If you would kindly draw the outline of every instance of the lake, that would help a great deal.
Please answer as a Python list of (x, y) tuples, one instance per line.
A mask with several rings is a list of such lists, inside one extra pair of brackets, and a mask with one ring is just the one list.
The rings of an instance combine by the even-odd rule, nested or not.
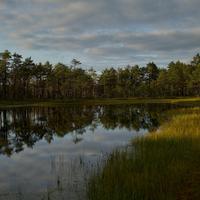
[(48, 107), (28, 107), (4, 109), (0, 109), (0, 199), (19, 200), (27, 199), (31, 200), (68, 199), (81, 200), (86, 198), (87, 181), (90, 176), (99, 166), (98, 166), (113, 150), (127, 147), (131, 140), (135, 137), (141, 136), (159, 127), (162, 116), (164, 111), (176, 107), (169, 104), (145, 104), (143, 105), (123, 105), (95, 106), (75, 105)]

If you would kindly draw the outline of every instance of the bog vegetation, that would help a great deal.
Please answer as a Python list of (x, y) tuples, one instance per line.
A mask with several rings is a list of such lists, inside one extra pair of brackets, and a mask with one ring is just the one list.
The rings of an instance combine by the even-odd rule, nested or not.
[(122, 98), (131, 97), (162, 97), (185, 96), (196, 96), (200, 94), (200, 55), (198, 54), (193, 57), (192, 61), (188, 64), (179, 61), (170, 63), (166, 68), (160, 68), (152, 62), (147, 64), (145, 67), (139, 67), (138, 65), (115, 69), (113, 68), (104, 69), (101, 74), (96, 73), (93, 69), (85, 70), (81, 68), (81, 62), (75, 59), (73, 59), (70, 66), (60, 63), (53, 65), (49, 62), (43, 63), (36, 63), (30, 58), (23, 59), (22, 56), (16, 53), (12, 54), (6, 50), (0, 54), (0, 99), (59, 99), (82, 98), (92, 98), (96, 97), (103, 98), (107, 98), (118, 97)]
[(159, 130), (151, 133), (146, 136), (137, 139), (133, 141), (133, 145), (126, 150), (113, 152), (105, 162), (103, 169), (98, 171), (90, 180), (88, 186), (88, 198), (91, 200), (128, 200), (126, 199), (136, 200), (140, 199), (145, 200), (153, 200), (157, 199), (162, 200), (189, 199), (195, 200), (199, 199), (200, 195), (199, 185), (200, 177), (199, 169), (200, 161), (200, 110), (199, 108), (192, 108), (188, 109), (175, 110), (174, 112), (169, 111), (168, 115), (170, 119), (161, 126)]

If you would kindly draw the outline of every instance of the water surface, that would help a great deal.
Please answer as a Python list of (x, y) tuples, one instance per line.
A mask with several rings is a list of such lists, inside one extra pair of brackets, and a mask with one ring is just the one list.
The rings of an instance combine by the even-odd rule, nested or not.
[(36, 200), (49, 199), (68, 199), (81, 200), (86, 198), (87, 179), (94, 170), (99, 160), (103, 159), (115, 149), (124, 147), (129, 143), (131, 139), (137, 136), (141, 136), (159, 127), (161, 117), (164, 111), (173, 107), (170, 105), (158, 104), (152, 105), (148, 104), (146, 105), (126, 105), (104, 106), (91, 106), (77, 105), (49, 107), (35, 107), (4, 109), (0, 110), (0, 199), (4, 200), (9, 199), (13, 200), (18, 199), (32, 199)]

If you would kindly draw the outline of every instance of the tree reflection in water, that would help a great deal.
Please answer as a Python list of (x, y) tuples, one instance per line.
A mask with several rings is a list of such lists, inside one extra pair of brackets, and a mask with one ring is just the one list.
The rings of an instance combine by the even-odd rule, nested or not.
[(0, 159), (1, 163), (0, 168), (3, 172), (0, 176), (1, 181), (0, 188), (0, 199), (34, 199), (76, 199), (84, 199), (84, 196), (89, 176), (93, 170), (100, 169), (95, 165), (104, 163), (99, 161), (106, 160), (106, 156), (117, 147), (126, 145), (128, 141), (138, 134), (143, 134), (158, 127), (162, 118), (163, 111), (174, 107), (169, 105), (148, 105), (123, 105), (93, 106), (77, 105), (49, 107), (33, 107), (4, 109), (0, 110)]
[(101, 124), (106, 129), (126, 128), (131, 131), (132, 130), (147, 129), (150, 131), (159, 126), (160, 114), (162, 110), (169, 108), (169, 105), (162, 106), (140, 105), (102, 106), (81, 106), (73, 105), (75, 106), (57, 107), (42, 107), (20, 108), (16, 108), (0, 111), (0, 153), (10, 156), (14, 153), (17, 153), (23, 150), (25, 146), (32, 148), (36, 142), (43, 139), (50, 143), (51, 143), (54, 137), (63, 137), (67, 134), (72, 134), (74, 143), (79, 143), (84, 139), (80, 136), (86, 132), (85, 128), (88, 127), (95, 132), (96, 127)]

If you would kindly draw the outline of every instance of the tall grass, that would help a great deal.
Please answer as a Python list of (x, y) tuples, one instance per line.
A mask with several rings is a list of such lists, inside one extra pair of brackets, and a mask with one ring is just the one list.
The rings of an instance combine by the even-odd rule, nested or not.
[(164, 200), (185, 199), (200, 200), (200, 114), (200, 108), (190, 108), (173, 111), (171, 111), (166, 115), (170, 116), (168, 121), (167, 121), (155, 132), (150, 133), (146, 136), (134, 140), (131, 147), (123, 151), (115, 151), (107, 160), (102, 170), (92, 176), (88, 184), (88, 200)]

